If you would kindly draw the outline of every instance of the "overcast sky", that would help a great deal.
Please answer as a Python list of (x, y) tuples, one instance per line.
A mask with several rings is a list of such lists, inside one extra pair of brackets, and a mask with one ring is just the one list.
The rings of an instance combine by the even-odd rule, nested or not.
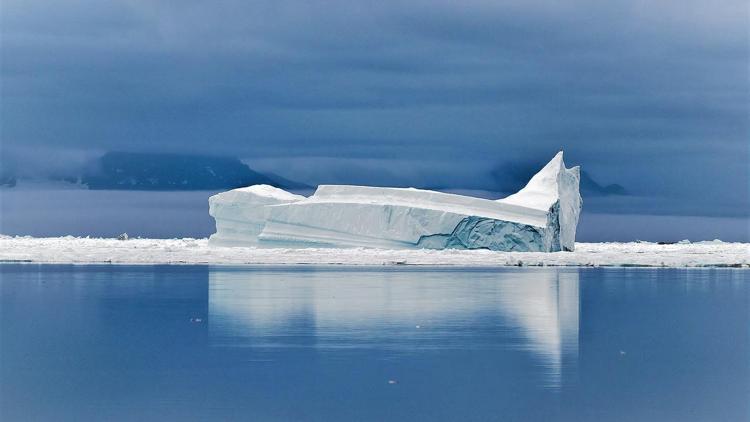
[(14, 165), (26, 171), (72, 165), (109, 150), (207, 153), (239, 156), (254, 167), (311, 183), (329, 182), (474, 187), (486, 184), (492, 169), (510, 161), (545, 161), (564, 148), (569, 164), (580, 164), (602, 183), (619, 183), (638, 195), (676, 198), (709, 210), (714, 202), (739, 210), (748, 209), (748, 0), (602, 1), (312, 1), (4, 0), (2, 4), (2, 156), (5, 168)]

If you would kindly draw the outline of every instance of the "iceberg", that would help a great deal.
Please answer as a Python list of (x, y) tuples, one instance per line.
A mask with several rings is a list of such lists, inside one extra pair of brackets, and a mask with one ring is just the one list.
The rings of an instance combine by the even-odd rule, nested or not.
[(397, 188), (339, 185), (320, 185), (310, 197), (296, 195), (268, 185), (256, 185), (220, 193), (209, 198), (209, 214), (216, 220), (216, 233), (210, 237), (210, 244), (225, 246), (292, 247), (368, 247), (390, 249), (487, 249), (497, 251), (549, 252), (574, 250), (576, 229), (582, 204), (579, 192), (580, 167), (566, 168), (563, 161), (563, 152), (559, 153), (533, 177), (522, 190), (505, 198), (493, 200), (412, 188)]

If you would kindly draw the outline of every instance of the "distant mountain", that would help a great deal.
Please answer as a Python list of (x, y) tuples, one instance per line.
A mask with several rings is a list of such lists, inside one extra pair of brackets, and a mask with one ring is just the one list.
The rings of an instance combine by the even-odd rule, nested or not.
[(277, 174), (270, 172), (262, 173), (273, 181), (273, 186), (281, 187), (285, 189), (300, 190), (309, 189), (313, 189), (313, 187), (309, 185), (299, 182), (287, 179)]
[(231, 189), (256, 184), (266, 184), (288, 189), (301, 184), (277, 176), (273, 177), (254, 171), (235, 157), (221, 157), (197, 155), (108, 152), (98, 160), (95, 171), (90, 172), (81, 178), (81, 182), (88, 185), (89, 189), (106, 190), (204, 190)]
[(17, 183), (17, 181), (16, 177), (8, 175), (0, 175), (0, 186), (11, 187), (15, 187)]
[(598, 183), (585, 171), (581, 171), (580, 190), (585, 193), (603, 196), (610, 195), (627, 195), (629, 194), (624, 187), (618, 184), (611, 184), (603, 186)]
[[(529, 180), (545, 163), (509, 163), (494, 168), (491, 173), (492, 178), (496, 184), (492, 188), (495, 190), (503, 192), (515, 192), (524, 187)], [(618, 184), (612, 184), (604, 186), (595, 181), (587, 171), (581, 170), (580, 190), (583, 195), (596, 196), (619, 195), (628, 195), (629, 193), (624, 187)]]

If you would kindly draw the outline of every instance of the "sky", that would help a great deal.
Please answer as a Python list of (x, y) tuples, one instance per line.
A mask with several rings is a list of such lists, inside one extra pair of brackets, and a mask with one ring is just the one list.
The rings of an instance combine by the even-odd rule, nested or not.
[(602, 184), (619, 183), (646, 204), (651, 197), (670, 214), (748, 216), (749, 174), (748, 6), (746, 0), (586, 1), (289, 1), (4, 0), (0, 10), (2, 164), (30, 174), (77, 166), (107, 151), (172, 152), (239, 156), (252, 167), (309, 183), (347, 183), (432, 186), (473, 189), (491, 188), (493, 170), (514, 163), (545, 162), (562, 149), (569, 164), (580, 165)]

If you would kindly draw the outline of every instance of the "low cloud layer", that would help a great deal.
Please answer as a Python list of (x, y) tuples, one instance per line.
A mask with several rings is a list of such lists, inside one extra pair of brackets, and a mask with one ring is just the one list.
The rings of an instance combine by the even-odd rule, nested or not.
[(306, 181), (474, 186), (477, 180), (491, 180), (490, 170), (512, 161), (535, 162), (565, 148), (568, 162), (585, 166), (601, 183), (620, 183), (637, 194), (676, 197), (710, 206), (715, 201), (748, 207), (748, 18), (746, 1), (665, 1), (489, 2), (232, 1), (200, 2), (70, 0), (66, 1), (8, 0), (2, 4), (2, 135), (3, 167), (44, 170), (49, 150), (84, 158), (110, 150), (235, 155), (250, 163), (277, 164), (274, 172)]

